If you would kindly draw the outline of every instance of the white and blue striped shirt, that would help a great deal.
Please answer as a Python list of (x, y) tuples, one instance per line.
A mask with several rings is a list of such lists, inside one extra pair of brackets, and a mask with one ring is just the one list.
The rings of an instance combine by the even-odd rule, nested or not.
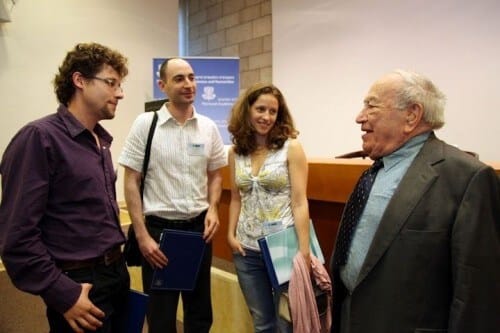
[[(183, 124), (178, 123), (171, 115), (164, 104), (158, 112), (158, 120), (151, 147), (150, 161), (145, 181), (143, 201), (144, 214), (156, 216), (167, 219), (187, 219), (195, 217), (209, 206), (208, 202), (207, 171), (212, 171), (227, 165), (227, 156), (221, 136), (214, 121), (194, 111), (193, 116)], [(154, 112), (146, 112), (139, 115), (132, 126), (118, 161), (122, 165), (141, 172), (147, 138)]]

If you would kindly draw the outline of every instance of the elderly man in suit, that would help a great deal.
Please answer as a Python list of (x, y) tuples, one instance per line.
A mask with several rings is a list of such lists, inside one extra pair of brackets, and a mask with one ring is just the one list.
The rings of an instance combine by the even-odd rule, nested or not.
[[(430, 80), (416, 73), (398, 70), (384, 76), (372, 86), (364, 101), (364, 107), (355, 120), (361, 126), (364, 152), (382, 168), (370, 171), (368, 177), (362, 177), (345, 208), (331, 263), (331, 273), (334, 281), (333, 332), (350, 333), (452, 332), (459, 333), (500, 332), (500, 181), (494, 170), (473, 157), (438, 139), (433, 131), (443, 126), (445, 97)], [(361, 202), (363, 197), (368, 197), (366, 203)]]

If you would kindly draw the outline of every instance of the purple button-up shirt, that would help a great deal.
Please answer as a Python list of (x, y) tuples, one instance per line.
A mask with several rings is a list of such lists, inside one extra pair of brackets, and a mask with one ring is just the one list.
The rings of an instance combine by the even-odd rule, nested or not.
[(0, 253), (7, 271), (13, 282), (19, 289), (41, 296), (48, 305), (63, 313), (76, 303), (81, 290), (80, 285), (70, 279), (56, 267), (56, 260), (82, 260), (101, 256), (106, 250), (123, 243), (125, 239), (119, 223), (119, 213), (114, 185), (116, 177), (109, 150), (112, 138), (98, 123), (94, 129), (100, 141), (100, 149), (92, 135), (62, 104), (56, 113), (29, 123), (18, 132), (5, 150), (0, 167), (2, 178), (2, 200), (0, 206)]

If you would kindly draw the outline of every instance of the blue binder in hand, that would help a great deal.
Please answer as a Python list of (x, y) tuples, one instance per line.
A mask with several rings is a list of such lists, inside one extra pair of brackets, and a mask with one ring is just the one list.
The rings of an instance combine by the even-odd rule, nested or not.
[(163, 269), (155, 269), (153, 273), (153, 277), (151, 285), (151, 289), (156, 290), (193, 290), (197, 280), (198, 273), (205, 250), (206, 244), (201, 232), (193, 232), (180, 230), (164, 229), (161, 236), (160, 243), (160, 248), (168, 259), (168, 263)]
[(141, 292), (131, 289), (129, 292), (129, 298), (127, 306), (127, 317), (126, 333), (141, 333), (143, 329), (146, 313), (149, 296)]
[[(258, 242), (272, 285), (274, 289), (279, 289), (285, 284), (289, 282), (293, 267), (293, 259), (298, 251), (298, 239), (293, 225), (277, 232), (269, 234), (258, 240)], [(325, 261), (312, 223), (310, 221), (310, 251), (323, 265)]]

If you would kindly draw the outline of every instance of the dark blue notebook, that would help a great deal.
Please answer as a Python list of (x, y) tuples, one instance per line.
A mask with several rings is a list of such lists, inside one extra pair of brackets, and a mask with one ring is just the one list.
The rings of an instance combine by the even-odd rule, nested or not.
[(168, 229), (164, 229), (161, 236), (160, 243), (160, 248), (168, 259), (168, 263), (163, 269), (155, 269), (153, 273), (153, 277), (151, 285), (151, 289), (158, 290), (193, 290), (197, 280), (198, 273), (205, 249), (206, 244), (201, 232), (194, 232)]
[(127, 317), (126, 333), (141, 333), (143, 329), (146, 313), (148, 300), (149, 296), (141, 292), (131, 289), (129, 292), (129, 298), (127, 308)]

